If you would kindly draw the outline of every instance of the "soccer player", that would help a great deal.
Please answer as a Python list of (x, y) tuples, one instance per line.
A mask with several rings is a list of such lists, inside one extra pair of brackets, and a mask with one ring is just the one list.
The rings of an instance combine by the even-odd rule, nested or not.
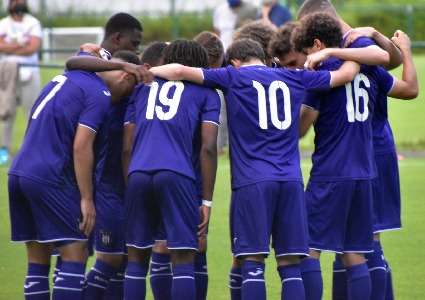
[(232, 65), (226, 68), (212, 69), (193, 68), (175, 64), (161, 66), (150, 69), (155, 75), (171, 80), (186, 80), (207, 86), (221, 89), (225, 96), (229, 117), (232, 181), (231, 225), (232, 247), (234, 256), (242, 260), (242, 291), (241, 299), (253, 299), (260, 300), (266, 298), (264, 275), (264, 259), (269, 253), (270, 236), (272, 235), (279, 272), (282, 282), (282, 299), (304, 299), (304, 290), (299, 268), (299, 257), (308, 254), (306, 221), (298, 144), (298, 119), (301, 102), (306, 90), (326, 90), (352, 80), (358, 70), (358, 65), (349, 62), (336, 72), (322, 72), (294, 71), (265, 67), (265, 54), (260, 44), (250, 39), (243, 39), (235, 42), (228, 49), (227, 56)]
[(9, 171), (9, 194), (12, 241), (25, 242), (28, 256), (28, 268), (24, 291), (26, 299), (50, 299), (48, 277), (51, 251), (54, 246), (58, 246), (62, 261), (62, 266), (54, 285), (53, 298), (63, 300), (81, 298), (83, 289), (87, 239), (93, 228), (95, 221), (93, 178), (95, 156), (99, 154), (94, 148), (96, 138), (104, 123), (110, 104), (130, 93), (136, 82), (133, 76), (122, 70), (132, 66), (122, 63), (138, 57), (125, 52), (117, 53), (114, 63), (116, 67), (121, 65), (121, 70), (96, 74), (82, 71), (71, 71), (57, 76), (44, 88), (33, 107), (23, 143)]
[[(97, 216), (93, 234), (94, 246), (96, 253), (96, 261), (93, 267), (87, 275), (87, 283), (84, 295), (85, 299), (101, 299), (105, 297), (111, 299), (122, 299), (126, 252), (124, 233), (124, 193), (125, 187), (123, 174), (116, 171), (122, 169), (121, 157), (123, 141), (123, 129), (124, 117), (129, 99), (123, 99), (118, 103), (112, 105), (108, 113), (106, 130), (107, 134), (105, 153), (102, 169), (97, 172), (96, 185), (96, 198)], [(112, 16), (105, 25), (105, 36), (100, 46), (92, 45), (82, 45), (82, 52), (99, 56), (108, 61), (114, 53), (121, 50), (136, 52), (140, 46), (143, 29), (139, 21), (131, 15), (124, 13), (119, 13)], [(79, 69), (96, 72), (96, 68), (92, 69), (86, 62), (87, 58), (80, 56), (85, 53), (80, 53), (80, 55), (72, 58), (67, 62), (67, 69)]]
[[(369, 251), (367, 241), (368, 234), (367, 227), (371, 225), (371, 216), (368, 211), (371, 201), (371, 185), (369, 181), (375, 174), (371, 143), (372, 137), (371, 132), (372, 116), (379, 111), (386, 101), (381, 103), (380, 92), (401, 98), (410, 97), (415, 93), (415, 80), (407, 78), (407, 82), (395, 80), (385, 70), (374, 67), (362, 67), (362, 73), (353, 81), (355, 105), (350, 85), (346, 85), (345, 94), (343, 89), (322, 95), (310, 95), (302, 111), (301, 126), (301, 135), (305, 134), (310, 125), (315, 121), (315, 151), (313, 155), (313, 167), (309, 184), (306, 192), (307, 206), (309, 210), (309, 225), (311, 238), (312, 258), (303, 261), (303, 276), (305, 280), (307, 293), (311, 299), (321, 299), (322, 289), (319, 259), (321, 250), (328, 250), (343, 253), (344, 264), (348, 267), (349, 294), (352, 299), (361, 299), (358, 297), (368, 297), (368, 271), (361, 253)], [(301, 20), (301, 27), (295, 39), (296, 49), (308, 53), (315, 52), (328, 46), (339, 46), (338, 21), (327, 14), (318, 13), (307, 16)], [(356, 60), (365, 63), (370, 59), (364, 49), (326, 49), (309, 57), (306, 63), (314, 65), (330, 56)], [(320, 68), (331, 69), (341, 63), (334, 59), (328, 59)], [(336, 125), (330, 121), (333, 115), (344, 115), (347, 114), (348, 121), (338, 116)], [(415, 78), (414, 69), (408, 61), (407, 68), (410, 78)], [(361, 143), (368, 147), (356, 148), (349, 143)], [(346, 164), (347, 158), (350, 162), (348, 170), (337, 165)], [(363, 109), (359, 108), (360, 99), (364, 100)], [(336, 217), (343, 211), (347, 211), (344, 217)], [(357, 188), (350, 193), (349, 185)], [(331, 170), (340, 170), (336, 174), (331, 174)], [(412, 88), (412, 92), (406, 93), (406, 88)], [(361, 218), (361, 224), (352, 219)], [(328, 150), (325, 145), (333, 141)], [(347, 99), (345, 103), (339, 99)], [(357, 150), (349, 152), (349, 148)], [(334, 204), (340, 202), (340, 207)], [(360, 208), (363, 203), (363, 212)], [(343, 156), (338, 159), (338, 154)]]
[[(169, 299), (171, 292), (172, 274), (170, 253), (167, 248), (165, 232), (162, 230), (158, 236), (152, 251), (150, 271), (150, 281), (153, 294), (156, 300)], [(207, 249), (207, 236), (206, 234), (199, 237), (199, 249), (195, 256), (195, 263), (194, 267), (196, 290), (196, 299), (201, 300), (205, 300), (207, 296), (208, 284), (208, 276), (207, 257), (206, 253)], [(211, 68), (217, 68), (222, 66), (224, 61), (224, 51), (222, 43), (215, 33), (204, 31), (197, 35), (194, 40), (204, 47), (207, 51), (208, 57), (208, 66)], [(197, 193), (199, 201), (202, 202), (202, 178), (199, 160), (199, 155), (195, 155), (194, 162), (196, 173), (196, 177)], [(199, 134), (197, 134), (197, 138), (194, 143), (195, 147), (195, 154), (199, 152), (200, 143)], [(220, 113), (220, 125), (223, 119), (223, 106)], [(221, 99), (223, 95), (218, 91)], [(220, 137), (220, 131), (218, 136)]]
[[(378, 176), (373, 180), (374, 238), (374, 252), (366, 255), (372, 282), (372, 290), (371, 299), (387, 299), (392, 298), (392, 286), (388, 263), (384, 258), (380, 240), (380, 232), (401, 228), (400, 211), (400, 186), (396, 152), (393, 134), (388, 120), (387, 97), (387, 93), (379, 92), (378, 101), (372, 121), (373, 132), (374, 152)], [(392, 39), (395, 44), (399, 47), (403, 55), (403, 75), (401, 80), (394, 78), (393, 87), (388, 95), (394, 98), (403, 99), (414, 99), (418, 93), (418, 85), (416, 71), (414, 66), (410, 49), (410, 40), (407, 35), (398, 30)], [(356, 61), (360, 63), (369, 61), (368, 53), (362, 49), (338, 49), (325, 49), (308, 57), (307, 65), (314, 66), (331, 56), (342, 57)], [(334, 284), (334, 299), (346, 299), (345, 276), (345, 269), (338, 259), (335, 263)], [(367, 38), (356, 39), (354, 45), (365, 44), (370, 44)], [(386, 70), (380, 67), (379, 72), (385, 77)]]
[[(171, 299), (196, 299), (194, 265), (195, 252), (198, 248), (198, 235), (204, 235), (208, 225), (217, 164), (217, 147), (216, 143), (220, 108), (219, 96), (215, 90), (201, 87), (187, 82), (175, 81), (166, 81), (158, 78), (149, 86), (140, 86), (133, 95), (134, 104), (128, 108), (134, 110), (136, 128), (134, 136), (134, 143), (129, 171), (126, 205), (128, 217), (127, 231), (128, 263), (125, 281), (125, 299), (145, 299), (145, 279), (147, 274), (151, 250), (160, 225), (164, 226), (168, 249), (171, 251), (173, 277)], [(208, 58), (205, 49), (195, 41), (178, 40), (170, 44), (164, 51), (165, 63), (178, 62), (197, 67), (208, 67)], [(199, 209), (198, 195), (196, 187), (196, 170), (192, 159), (199, 154), (202, 174), (203, 200)], [(201, 146), (197, 155), (194, 144), (197, 134), (201, 134)]]
[(154, 66), (162, 65), (164, 60), (163, 53), (168, 44), (165, 42), (156, 41), (158, 42), (153, 42), (147, 45), (142, 54), (140, 58), (144, 66), (148, 69), (149, 69)]

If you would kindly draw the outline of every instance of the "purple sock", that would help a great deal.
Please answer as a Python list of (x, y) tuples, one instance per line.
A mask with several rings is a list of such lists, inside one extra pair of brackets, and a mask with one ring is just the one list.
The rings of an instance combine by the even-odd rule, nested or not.
[(347, 271), (345, 267), (342, 262), (341, 257), (340, 255), (336, 255), (335, 260), (333, 264), (333, 274), (332, 295), (332, 299), (335, 300), (345, 300), (348, 298), (347, 289)]
[(374, 252), (366, 254), (367, 263), (369, 270), (371, 281), (372, 290), (371, 291), (371, 300), (385, 300), (386, 284), (387, 271), (384, 259), (381, 245), (379, 241), (374, 241)]
[(49, 281), (49, 277), (48, 279), (50, 267), (49, 265), (36, 264), (34, 263), (29, 263), (28, 265), (27, 274), (24, 286), (24, 290), (25, 300), (49, 300), (50, 298)]
[(153, 295), (155, 300), (164, 300), (171, 299), (172, 277), (171, 263), (171, 259), (169, 254), (163, 254), (152, 252), (151, 260), (150, 273), (150, 282)]
[(148, 270), (148, 264), (141, 264), (134, 262), (128, 262), (125, 274), (124, 289), (124, 299), (140, 300), (144, 300), (146, 296), (146, 278)]
[(371, 291), (371, 282), (368, 268), (366, 263), (357, 265), (347, 268), (348, 285), (347, 283), (348, 289), (348, 300), (361, 300), (370, 299)]
[(194, 271), (194, 263), (188, 264), (179, 264), (173, 265), (173, 274), (172, 291), (172, 295), (171, 299), (176, 300), (195, 300), (196, 298), (195, 282)]
[(247, 300), (266, 300), (266, 289), (264, 276), (265, 264), (255, 261), (245, 260), (242, 266), (242, 292), (241, 290), (242, 299)]
[(391, 269), (387, 261), (385, 261), (387, 271), (386, 286), (386, 295), (385, 300), (394, 300), (393, 286), (392, 279), (392, 274)]
[[(300, 264), (292, 264), (294, 265), (282, 266), (278, 266), (278, 272), (280, 276), (282, 282), (282, 286), (281, 299), (284, 300), (288, 300), (293, 299), (302, 300), (306, 299), (302, 276), (301, 275)], [(319, 264), (319, 275), (320, 273), (320, 262)], [(316, 299), (315, 297), (311, 299)]]
[(116, 272), (110, 280), (107, 290), (105, 292), (103, 300), (122, 300), (124, 296), (124, 275), (127, 264), (127, 260), (125, 258), (124, 260), (118, 271)]
[(85, 263), (62, 261), (61, 268), (57, 275), (53, 289), (52, 300), (81, 300), (83, 297), (83, 291), (85, 276)]
[(107, 289), (109, 285), (110, 280), (114, 275), (116, 273), (116, 269), (113, 267), (100, 260), (96, 260), (95, 264), (88, 274), (86, 276), (86, 287), (84, 291), (84, 299), (91, 300), (102, 300)]
[(242, 278), (242, 272), (241, 268), (235, 267), (233, 267), (230, 272), (229, 277), (229, 286), (230, 290), (231, 300), (241, 300)]
[(310, 258), (304, 258), (300, 264), (301, 268), (301, 273), (303, 281), (305, 292), (305, 298), (311, 300), (318, 300), (322, 299), (323, 291), (323, 281), (321, 271), (320, 261), (318, 259)]
[(194, 269), (195, 273), (196, 295), (196, 299), (199, 300), (206, 300), (207, 296), (208, 284), (208, 276), (207, 261), (207, 257), (205, 252), (202, 253), (198, 252), (195, 257)]

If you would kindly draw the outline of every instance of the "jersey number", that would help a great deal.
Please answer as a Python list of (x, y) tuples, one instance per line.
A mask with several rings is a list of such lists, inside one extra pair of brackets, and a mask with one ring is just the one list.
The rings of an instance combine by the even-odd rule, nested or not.
[[(153, 120), (155, 113), (159, 120), (170, 120), (176, 115), (179, 105), (184, 88), (184, 84), (179, 81), (169, 81), (164, 83), (160, 90), (158, 99), (163, 106), (167, 106), (170, 108), (165, 113), (163, 107), (156, 105), (156, 99), (158, 94), (159, 86), (158, 82), (152, 82), (148, 100), (148, 103), (146, 113), (146, 119)], [(171, 98), (168, 94), (173, 86), (175, 90)]]
[[(368, 119), (369, 113), (368, 102), (369, 104), (369, 96), (367, 90), (359, 86), (362, 81), (366, 88), (370, 88), (370, 82), (367, 76), (360, 73), (355, 77), (354, 82), (354, 101), (353, 98), (353, 90), (351, 81), (345, 85), (346, 91), (347, 104), (346, 106), (347, 112), (348, 122), (353, 123), (356, 121), (364, 122)], [(364, 99), (363, 100), (363, 112), (360, 112), (360, 98)]]
[(35, 110), (32, 116), (32, 119), (37, 119), (37, 118), (46, 105), (56, 94), (62, 87), (68, 78), (62, 75), (58, 75), (52, 79), (52, 82), (54, 82), (58, 83), (45, 97), (40, 103)]
[[(284, 130), (289, 128), (291, 124), (292, 120), (291, 113), (291, 105), (290, 92), (288, 86), (284, 82), (280, 81), (273, 81), (270, 85), (268, 91), (268, 97), (270, 108), (270, 112), (272, 124), (279, 130)], [(258, 103), (259, 121), (259, 125), (261, 129), (268, 129), (267, 99), (266, 95), (266, 91), (263, 85), (259, 82), (253, 80), (253, 87), (257, 90), (258, 94)], [(284, 114), (285, 118), (283, 121), (279, 120), (278, 111), (277, 98), (277, 94), (279, 90), (283, 93)]]

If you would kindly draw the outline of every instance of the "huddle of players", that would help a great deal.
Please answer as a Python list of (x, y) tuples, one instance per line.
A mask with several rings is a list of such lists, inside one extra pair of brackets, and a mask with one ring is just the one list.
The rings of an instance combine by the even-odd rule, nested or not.
[[(221, 42), (213, 35), (204, 33), (196, 38), (205, 48), (196, 42), (180, 40), (170, 44), (156, 43), (145, 49), (142, 61), (150, 71), (137, 66), (138, 60), (131, 52), (140, 44), (142, 26), (126, 15), (116, 23), (119, 29), (106, 34), (100, 53), (110, 61), (92, 58), (84, 53), (67, 61), (68, 72), (55, 78), (44, 89), (34, 106), (23, 145), (10, 170), (9, 187), (13, 241), (26, 241), (29, 261), (25, 287), (25, 299), (49, 299), (48, 273), (52, 248), (58, 248), (61, 258), (53, 289), (53, 299), (121, 299), (145, 299), (148, 265), (154, 299), (205, 299), (208, 281), (206, 265), (206, 235), (211, 208), (217, 163), (216, 142), (221, 92), (225, 97), (228, 114), (232, 184), (232, 194), (230, 215), (232, 250), (235, 258), (230, 276), (231, 299), (265, 299), (264, 257), (268, 255), (271, 236), (282, 281), (282, 299), (321, 299), (323, 287), (319, 259), (321, 250), (336, 252), (333, 299), (388, 299), (392, 292), (384, 293), (391, 285), (389, 268), (384, 260), (377, 233), (400, 227), (400, 200), (397, 163), (393, 138), (387, 119), (386, 97), (415, 98), (418, 87), (408, 39), (402, 32), (396, 32), (393, 43), (377, 33), (372, 34), (375, 40), (358, 36), (371, 34), (367, 29), (349, 31), (328, 1), (306, 1), (300, 11), (301, 23), (288, 24), (276, 33), (258, 22), (241, 28), (226, 54), (228, 66), (220, 69), (223, 59)], [(301, 174), (298, 141), (313, 123), (316, 135), (311, 175), (305, 194)], [(97, 262), (86, 276), (85, 271), (87, 237), (93, 228)], [(369, 65), (398, 65), (402, 57), (404, 67), (403, 80), (394, 79), (383, 68)], [(283, 67), (320, 66), (316, 72), (271, 67), (276, 56)], [(150, 84), (140, 84), (132, 91), (137, 81), (149, 82), (151, 73), (158, 77)], [(322, 10), (328, 14), (310, 14)], [(350, 48), (339, 49), (341, 43)]]

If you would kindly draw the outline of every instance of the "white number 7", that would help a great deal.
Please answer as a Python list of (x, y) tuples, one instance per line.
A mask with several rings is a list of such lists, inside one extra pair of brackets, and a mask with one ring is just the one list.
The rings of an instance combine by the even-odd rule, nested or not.
[(46, 105), (55, 95), (62, 87), (67, 79), (68, 78), (62, 75), (58, 75), (52, 79), (52, 82), (56, 82), (58, 83), (46, 96), (40, 103), (35, 110), (32, 116), (32, 119), (37, 119), (38, 115), (39, 115)]

